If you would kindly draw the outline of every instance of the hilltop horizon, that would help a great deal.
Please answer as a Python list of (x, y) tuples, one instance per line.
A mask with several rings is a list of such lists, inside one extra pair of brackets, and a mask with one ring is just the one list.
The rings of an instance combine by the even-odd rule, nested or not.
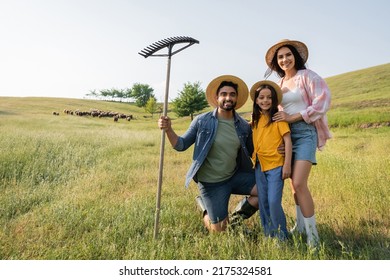
[[(25, 96), (6, 96), (0, 95), (0, 97), (17, 97), (24, 98), (28, 97), (45, 98), (61, 98), (72, 99), (91, 100), (112, 101), (128, 103), (133, 103), (133, 101), (125, 102), (127, 101), (120, 100), (122, 101), (110, 99), (110, 100), (99, 99), (95, 99), (90, 97), (86, 94), (85, 96), (78, 98), (79, 97), (74, 97), (68, 96), (70, 97), (58, 96), (59, 97), (53, 96), (42, 96), (38, 95), (30, 96), (31, 95)], [(331, 80), (334, 78), (336, 78), (347, 74), (351, 74), (357, 72), (372, 69), (378, 67), (384, 66), (390, 64), (390, 62), (386, 63), (385, 63), (368, 67), (366, 68), (358, 69), (339, 74), (333, 76), (327, 77), (323, 77), (326, 81)], [(172, 97), (168, 102), (169, 103), (173, 102), (172, 101)], [(158, 100), (159, 103), (162, 103), (163, 101)], [(250, 87), (249, 83), (248, 85), (247, 83), (248, 87)], [(321, 76), (320, 72), (318, 74)]]

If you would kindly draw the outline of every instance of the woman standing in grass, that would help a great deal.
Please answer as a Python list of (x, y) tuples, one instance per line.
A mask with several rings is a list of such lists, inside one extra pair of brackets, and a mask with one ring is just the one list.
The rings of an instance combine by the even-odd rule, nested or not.
[(306, 45), (300, 41), (290, 40), (283, 40), (270, 47), (266, 54), (265, 59), (269, 68), (264, 76), (268, 77), (274, 70), (281, 79), (278, 83), (282, 90), (283, 94), (283, 98), (281, 104), (282, 111), (277, 112), (273, 117), (273, 121), (287, 121), (290, 125), (292, 142), (293, 146), (292, 162), (293, 166), (292, 170), (291, 185), (296, 207), (297, 219), (293, 231), (297, 231), (301, 233), (306, 231), (307, 237), (307, 242), (309, 246), (319, 246), (319, 239), (316, 224), (313, 199), (308, 187), (308, 180), (312, 165), (316, 165), (316, 147), (321, 150), (324, 146), (326, 142), (331, 136), (328, 128), (326, 114), (330, 106), (330, 91), (325, 81), (316, 73), (306, 68), (305, 64), (308, 58), (308, 49)]
[[(254, 151), (252, 157), (255, 169), (255, 174), (261, 223), (266, 236), (277, 237), (281, 240), (287, 239), (288, 234), (286, 224), (286, 219), (282, 204), (282, 198), (284, 183), (284, 179), (291, 177), (291, 166), (292, 146), (289, 127), (288, 123), (283, 121), (275, 122), (272, 118), (278, 111), (278, 106), (282, 99), (282, 92), (279, 86), (275, 83), (271, 81), (260, 81), (253, 85), (250, 91), (250, 95), (253, 102), (252, 124)], [(284, 156), (278, 152), (278, 148), (284, 141), (285, 151)]]

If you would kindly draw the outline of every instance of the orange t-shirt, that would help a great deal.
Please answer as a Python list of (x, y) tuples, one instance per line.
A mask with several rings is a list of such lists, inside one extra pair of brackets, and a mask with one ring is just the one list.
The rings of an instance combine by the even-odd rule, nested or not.
[(260, 162), (262, 172), (267, 171), (283, 165), (284, 163), (284, 156), (279, 153), (277, 149), (283, 142), (283, 135), (290, 132), (290, 129), (288, 123), (283, 121), (279, 122), (272, 122), (268, 127), (267, 125), (269, 117), (265, 115), (261, 115), (259, 121), (258, 126), (253, 128), (253, 137), (254, 151), (252, 157), (252, 161), (256, 163), (256, 155)]

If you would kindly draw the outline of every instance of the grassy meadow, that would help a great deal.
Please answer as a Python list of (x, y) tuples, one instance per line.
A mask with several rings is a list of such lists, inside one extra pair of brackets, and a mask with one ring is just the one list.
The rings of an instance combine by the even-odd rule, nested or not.
[[(262, 236), (258, 214), (246, 221), (246, 226), (253, 230), (253, 235), (247, 235), (243, 230), (229, 231), (223, 234), (208, 234), (203, 227), (200, 213), (194, 199), (198, 192), (194, 182), (188, 189), (184, 189), (184, 178), (192, 159), (192, 149), (179, 153), (173, 150), (166, 141), (160, 216), (159, 239), (153, 240), (153, 234), (161, 136), (161, 132), (157, 127), (157, 116), (152, 117), (132, 104), (81, 99), (0, 97), (0, 260), (52, 259), (56, 260), (83, 259), (116, 260), (126, 259), (135, 260), (175, 259), (188, 260), (229, 259), (312, 260), (351, 260), (390, 259), (390, 158), (388, 151), (390, 144), (390, 63), (326, 79), (332, 91), (332, 107), (328, 115), (333, 137), (322, 152), (317, 153), (318, 165), (313, 168), (309, 183), (314, 199), (321, 246), (317, 252), (307, 248), (304, 237), (296, 236), (282, 244)], [(120, 119), (116, 124), (111, 118), (97, 118), (64, 114), (63, 109), (88, 111), (92, 108), (134, 115), (134, 119), (130, 121)], [(283, 201), (289, 228), (293, 225), (295, 210), (288, 182), (286, 182)], [(178, 118), (170, 112), (176, 132), (181, 135), (190, 124), (190, 118)], [(246, 116), (251, 110), (250, 101), (239, 112)], [(231, 211), (240, 197), (233, 196), (231, 206)], [(53, 111), (60, 112), (59, 116), (52, 115)]]

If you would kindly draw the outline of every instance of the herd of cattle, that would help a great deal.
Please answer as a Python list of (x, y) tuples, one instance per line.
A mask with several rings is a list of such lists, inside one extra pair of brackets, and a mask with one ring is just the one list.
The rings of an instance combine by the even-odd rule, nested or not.
[[(68, 115), (85, 116), (89, 116), (101, 118), (104, 117), (114, 118), (112, 119), (116, 122), (120, 119), (125, 119), (129, 121), (133, 119), (133, 115), (129, 114), (129, 115), (121, 113), (109, 111), (110, 112), (103, 111), (96, 109), (92, 109), (89, 111), (85, 111), (64, 109), (64, 113)], [(55, 115), (59, 115), (59, 112), (54, 112), (51, 114)]]

